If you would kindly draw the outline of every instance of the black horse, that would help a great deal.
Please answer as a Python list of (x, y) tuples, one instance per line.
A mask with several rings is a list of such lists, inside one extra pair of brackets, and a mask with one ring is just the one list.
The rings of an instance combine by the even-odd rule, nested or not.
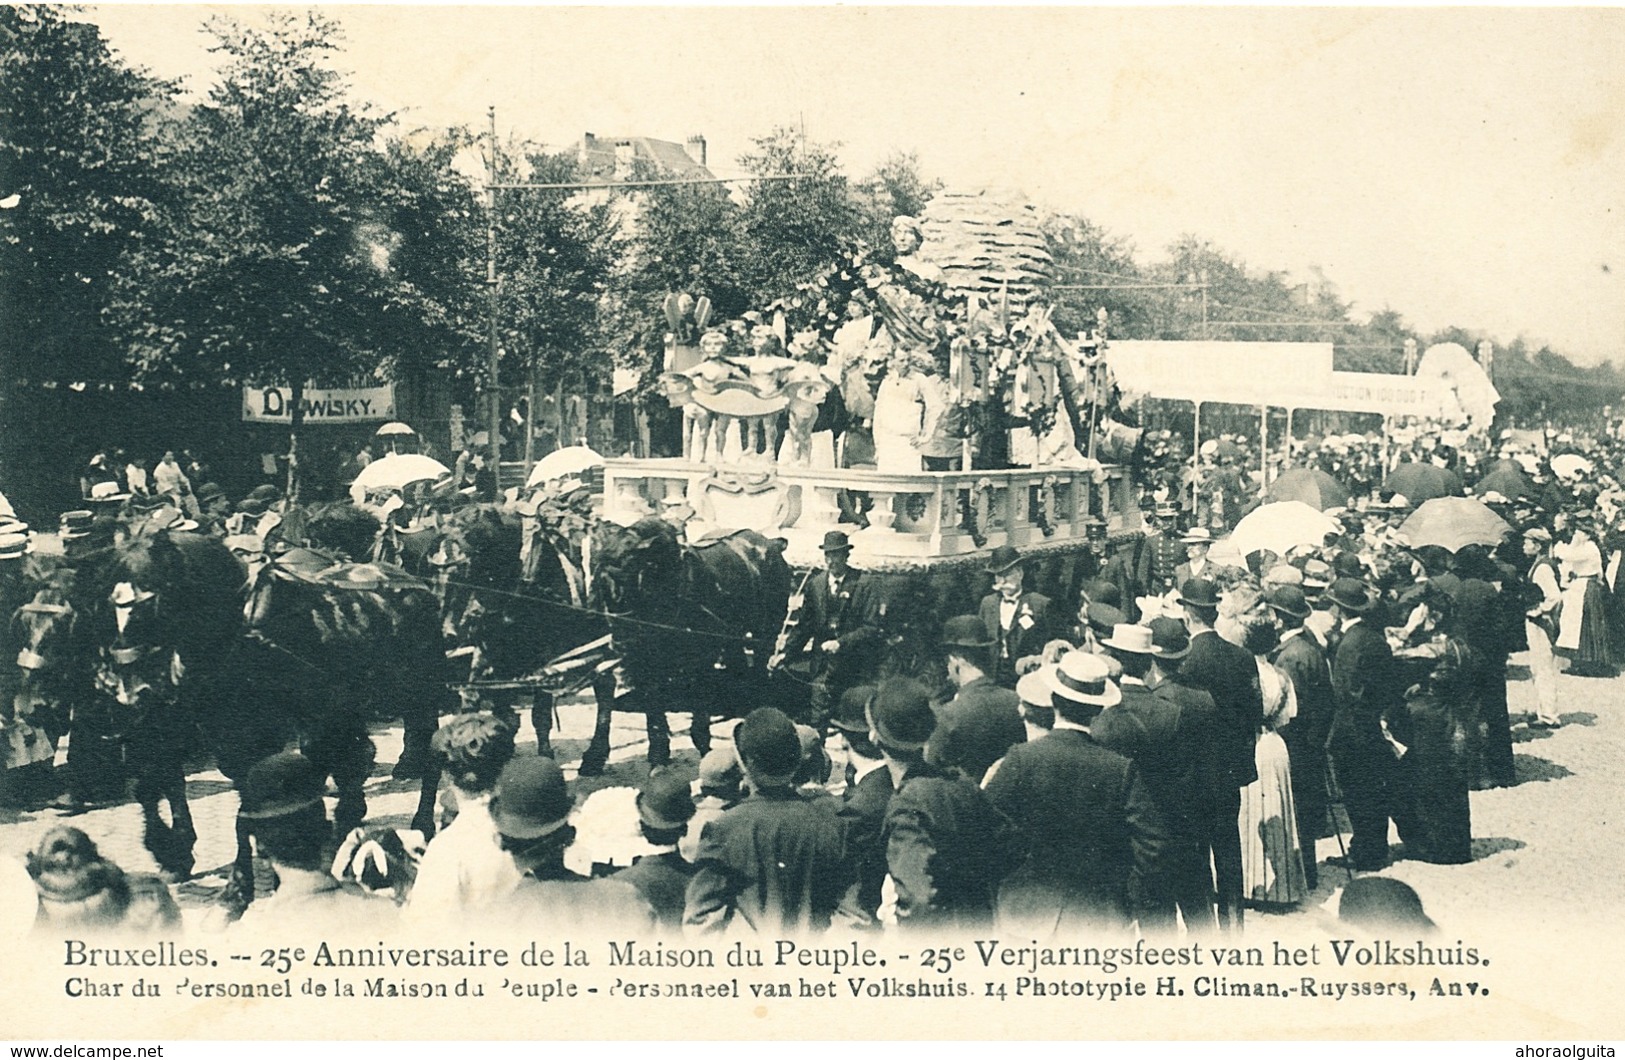
[[(252, 572), (243, 609), (244, 636), (232, 664), (240, 724), (256, 731), (254, 759), (265, 746), (277, 751), (291, 734), (298, 734), (306, 754), (333, 778), (339, 794), (334, 823), (341, 832), (360, 823), (366, 808), (362, 787), (375, 757), (367, 726), (375, 717), (402, 717), (404, 748), (393, 772), (397, 779), (424, 777), (430, 770), (429, 743), (449, 695), (438, 603), (428, 585), (392, 567), (354, 563), (326, 553), (296, 547)], [(433, 834), (434, 784), (426, 780), (412, 827)]]
[(664, 764), (670, 756), (667, 711), (692, 713), (691, 739), (702, 755), (709, 749), (709, 718), (714, 714), (740, 714), (766, 701), (770, 695), (766, 665), (783, 620), (791, 587), (791, 572), (783, 557), (783, 543), (748, 530), (696, 544), (682, 543), (671, 523), (651, 517), (628, 527), (602, 522), (593, 530), (588, 571), (589, 603), (607, 613), (615, 650), (621, 655), (623, 675), (629, 691), (617, 698), (600, 696), (595, 734), (580, 766), (583, 775), (601, 772), (607, 760), (613, 709), (634, 709), (646, 713), (650, 764)]
[(549, 497), (514, 510), (487, 504), (466, 505), (441, 515), (439, 541), (427, 561), (441, 606), (443, 635), (469, 699), (511, 716), (522, 696), (530, 699), (539, 753), (552, 755), (550, 734), (556, 693), (574, 685), (566, 678), (543, 679), (540, 675), (550, 661), (607, 633), (603, 620), (587, 611), (580, 545), (590, 521), (590, 499), (584, 493), (579, 497)]
[[(296, 548), (248, 572), (224, 544), (207, 536), (166, 532), (134, 539), (111, 550), (79, 578), (76, 596), (78, 654), (89, 661), (94, 690), (74, 720), (76, 741), (83, 727), (116, 740), (143, 812), (145, 843), (162, 870), (173, 877), (190, 873), (196, 836), (185, 795), (184, 765), (191, 749), (211, 751), (222, 773), (239, 783), (254, 763), (295, 741), (333, 779), (340, 795), (334, 823), (344, 830), (360, 824), (367, 810), (362, 788), (375, 757), (366, 726), (378, 713), (404, 716), (407, 745), (401, 761), (425, 762), (445, 690), (436, 600), (425, 584), (402, 574)], [(237, 852), (223, 902), (240, 912), (253, 897), (252, 851), (244, 821), (238, 818)], [(432, 834), (434, 790), (424, 791), (412, 825)], [(170, 819), (166, 824), (159, 810), (167, 801)]]
[[(246, 572), (233, 553), (217, 540), (195, 534), (160, 531), (109, 549), (76, 575), (74, 584), (75, 658), (87, 664), (90, 690), (75, 702), (74, 743), (90, 739), (109, 747), (135, 782), (135, 796), (142, 809), (145, 844), (165, 874), (182, 878), (191, 871), (196, 834), (186, 800), (184, 764), (197, 742), (200, 723), (216, 722), (217, 747), (236, 747), (234, 726), (222, 720), (236, 700), (226, 676), (242, 624), (240, 596)], [(243, 772), (225, 754), (221, 769), (235, 779)], [(167, 802), (171, 819), (166, 824), (159, 811)]]

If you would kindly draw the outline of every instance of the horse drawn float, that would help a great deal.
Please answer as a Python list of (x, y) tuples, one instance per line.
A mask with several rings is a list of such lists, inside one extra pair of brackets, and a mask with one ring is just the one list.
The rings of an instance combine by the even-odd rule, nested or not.
[(580, 539), (583, 597), (608, 623), (607, 634), (554, 660), (530, 681), (557, 694), (593, 686), (601, 704), (598, 731), (581, 768), (589, 774), (604, 767), (610, 709), (637, 709), (649, 715), (651, 761), (669, 754), (666, 712), (693, 712), (693, 743), (705, 751), (709, 718), (772, 702), (799, 714), (795, 669), (769, 676), (767, 661), (782, 652), (798, 617), (801, 584), (820, 563), (819, 544), (831, 530), (850, 534), (854, 565), (882, 578), (882, 644), (876, 677), (930, 667), (941, 620), (973, 610), (985, 587), (981, 561), (997, 546), (1012, 545), (1034, 561), (1036, 585), (1068, 600), (1105, 538), (1139, 533), (1138, 491), (1131, 468), (1140, 432), (1113, 420), (1115, 390), (1104, 360), (1105, 320), (1069, 339), (1058, 330), (1048, 301), (1050, 258), (1033, 209), (994, 194), (939, 195), (918, 218), (897, 218), (891, 261), (871, 261), (861, 251), (785, 298), (725, 326), (712, 324), (708, 300), (674, 292), (665, 303), (669, 333), (660, 389), (683, 418), (680, 456), (605, 459), (600, 523)]

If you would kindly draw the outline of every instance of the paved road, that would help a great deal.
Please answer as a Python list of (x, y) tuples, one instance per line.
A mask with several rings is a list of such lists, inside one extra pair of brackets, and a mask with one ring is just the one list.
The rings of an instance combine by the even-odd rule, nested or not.
[[(1522, 917), (1532, 911), (1616, 907), (1625, 870), (1625, 844), (1608, 841), (1610, 812), (1618, 825), (1619, 763), (1625, 760), (1625, 726), (1620, 717), (1625, 699), (1625, 678), (1609, 680), (1561, 678), (1565, 726), (1552, 733), (1515, 725), (1517, 786), (1473, 794), (1474, 862), (1460, 866), (1434, 866), (1401, 858), (1386, 873), (1408, 881), (1423, 895), (1430, 913), (1443, 927), (1483, 922), (1485, 918)], [(238, 799), (225, 778), (212, 768), (198, 768), (189, 776), (188, 789), (200, 835), (196, 876), (177, 889), (183, 905), (192, 911), (205, 907), (224, 884), (223, 871), (232, 857), (232, 817)], [(415, 806), (417, 784), (393, 781), (388, 773), (402, 746), (399, 726), (378, 725), (374, 734), (379, 762), (367, 787), (371, 823), (404, 828)], [(91, 834), (108, 854), (129, 870), (151, 871), (155, 866), (142, 845), (139, 811), (129, 804), (86, 813), (70, 820)], [(611, 765), (605, 776), (578, 782), (578, 799), (602, 787), (639, 784), (646, 775), (641, 717), (621, 714), (613, 730)], [(584, 697), (562, 705), (554, 741), (570, 779), (593, 727), (593, 707)], [(22, 855), (61, 816), (54, 812), (0, 811), (0, 854)], [(1346, 878), (1343, 870), (1322, 866), (1320, 891), (1296, 910), (1255, 914), (1253, 923), (1267, 926), (1319, 915), (1318, 908)], [(1534, 688), (1516, 665), (1509, 698), (1515, 720), (1532, 706)], [(692, 768), (698, 760), (687, 735), (687, 717), (674, 715), (673, 754)], [(1340, 852), (1336, 839), (1326, 838), (1317, 853), (1322, 861)], [(535, 746), (527, 715), (519, 753), (530, 753)], [(724, 721), (713, 727), (725, 736), (732, 724)]]

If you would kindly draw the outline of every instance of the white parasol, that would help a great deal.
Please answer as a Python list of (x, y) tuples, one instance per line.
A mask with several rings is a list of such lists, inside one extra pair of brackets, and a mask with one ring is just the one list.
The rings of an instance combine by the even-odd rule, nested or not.
[(415, 436), (417, 432), (407, 424), (398, 421), (386, 423), (377, 430), (376, 436), (384, 437), (395, 436)]
[(1575, 453), (1565, 453), (1551, 458), (1550, 465), (1554, 473), (1563, 479), (1571, 478), (1583, 473), (1590, 473), (1593, 469), (1592, 463), (1584, 457)]
[[(1340, 526), (1335, 520), (1302, 501), (1280, 501), (1262, 505), (1246, 516), (1239, 522), (1227, 540), (1229, 550), (1242, 559), (1255, 550), (1266, 549), (1283, 558), (1295, 546), (1321, 546), (1326, 534), (1339, 532)], [(1215, 546), (1215, 556), (1220, 552)]]
[(580, 475), (588, 469), (603, 465), (605, 458), (588, 446), (577, 445), (563, 448), (548, 454), (539, 460), (532, 470), (527, 480), (527, 487), (535, 487), (551, 480)]
[(450, 469), (436, 460), (420, 454), (391, 454), (373, 461), (362, 470), (350, 487), (351, 499), (358, 504), (364, 503), (368, 491), (402, 488), (411, 483), (426, 480), (434, 480), (451, 473)]

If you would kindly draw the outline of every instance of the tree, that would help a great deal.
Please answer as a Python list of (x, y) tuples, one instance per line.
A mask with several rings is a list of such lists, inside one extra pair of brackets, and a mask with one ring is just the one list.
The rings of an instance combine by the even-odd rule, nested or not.
[(0, 431), (9, 470), (23, 454), (11, 404), (17, 385), (121, 381), (127, 377), (123, 336), (106, 318), (114, 280), (131, 250), (155, 238), (155, 214), (166, 198), (153, 115), (168, 105), (175, 87), (124, 64), (111, 52), (95, 26), (67, 19), (62, 8), (34, 5), (0, 7), (0, 207), (0, 382)]
[(759, 306), (792, 292), (798, 284), (811, 280), (841, 259), (842, 253), (861, 237), (863, 219), (840, 167), (835, 144), (816, 144), (790, 128), (780, 126), (768, 135), (752, 139), (754, 150), (739, 157), (739, 165), (755, 177), (795, 177), (787, 180), (764, 180), (748, 185), (741, 217), (742, 255), (741, 280), (753, 304)]
[(924, 177), (915, 152), (894, 151), (867, 176), (855, 184), (859, 200), (864, 204), (861, 237), (872, 247), (894, 254), (895, 248), (891, 244), (891, 221), (898, 216), (917, 216), (944, 186), (939, 179)]
[[(598, 328), (600, 305), (607, 295), (621, 247), (616, 210), (611, 202), (566, 191), (540, 190), (500, 191), (497, 207), (497, 267), (499, 282), (499, 334), (506, 364), (523, 369), (523, 377), (540, 386), (578, 385), (580, 393), (591, 394), (607, 376), (609, 366)], [(531, 153), (525, 157), (529, 183), (568, 183), (578, 179), (576, 158), (570, 154)], [(499, 156), (498, 177), (505, 183), (520, 175), (511, 157)], [(503, 372), (509, 386), (515, 381)]]
[(180, 207), (170, 212), (166, 244), (141, 253), (125, 290), (124, 312), (140, 331), (134, 350), (137, 371), (144, 378), (186, 377), (291, 388), (290, 493), (297, 491), (297, 445), (307, 381), (330, 386), (375, 373), (387, 357), (376, 325), (399, 293), (389, 271), (394, 239), (381, 221), (380, 167), (372, 144), (389, 120), (349, 101), (346, 83), (327, 63), (339, 47), (340, 27), (320, 14), (273, 13), (259, 27), (216, 16), (206, 24), (227, 60), (219, 81), (175, 128)]
[(1108, 310), (1110, 334), (1123, 339), (1150, 338), (1157, 304), (1164, 292), (1136, 285), (1152, 282), (1134, 260), (1132, 244), (1079, 215), (1058, 214), (1045, 219), (1043, 227), (1055, 265), (1057, 284), (1052, 293), (1057, 328), (1067, 336), (1095, 327), (1098, 309)]
[(389, 375), (398, 379), (417, 373), (474, 380), (484, 377), (488, 315), (483, 285), (486, 251), (485, 210), (477, 187), (454, 168), (454, 161), (473, 141), (465, 129), (454, 129), (435, 135), (392, 138), (374, 161), (380, 169), (375, 181), (379, 193), (371, 242), (380, 249), (390, 285), (373, 333)]

